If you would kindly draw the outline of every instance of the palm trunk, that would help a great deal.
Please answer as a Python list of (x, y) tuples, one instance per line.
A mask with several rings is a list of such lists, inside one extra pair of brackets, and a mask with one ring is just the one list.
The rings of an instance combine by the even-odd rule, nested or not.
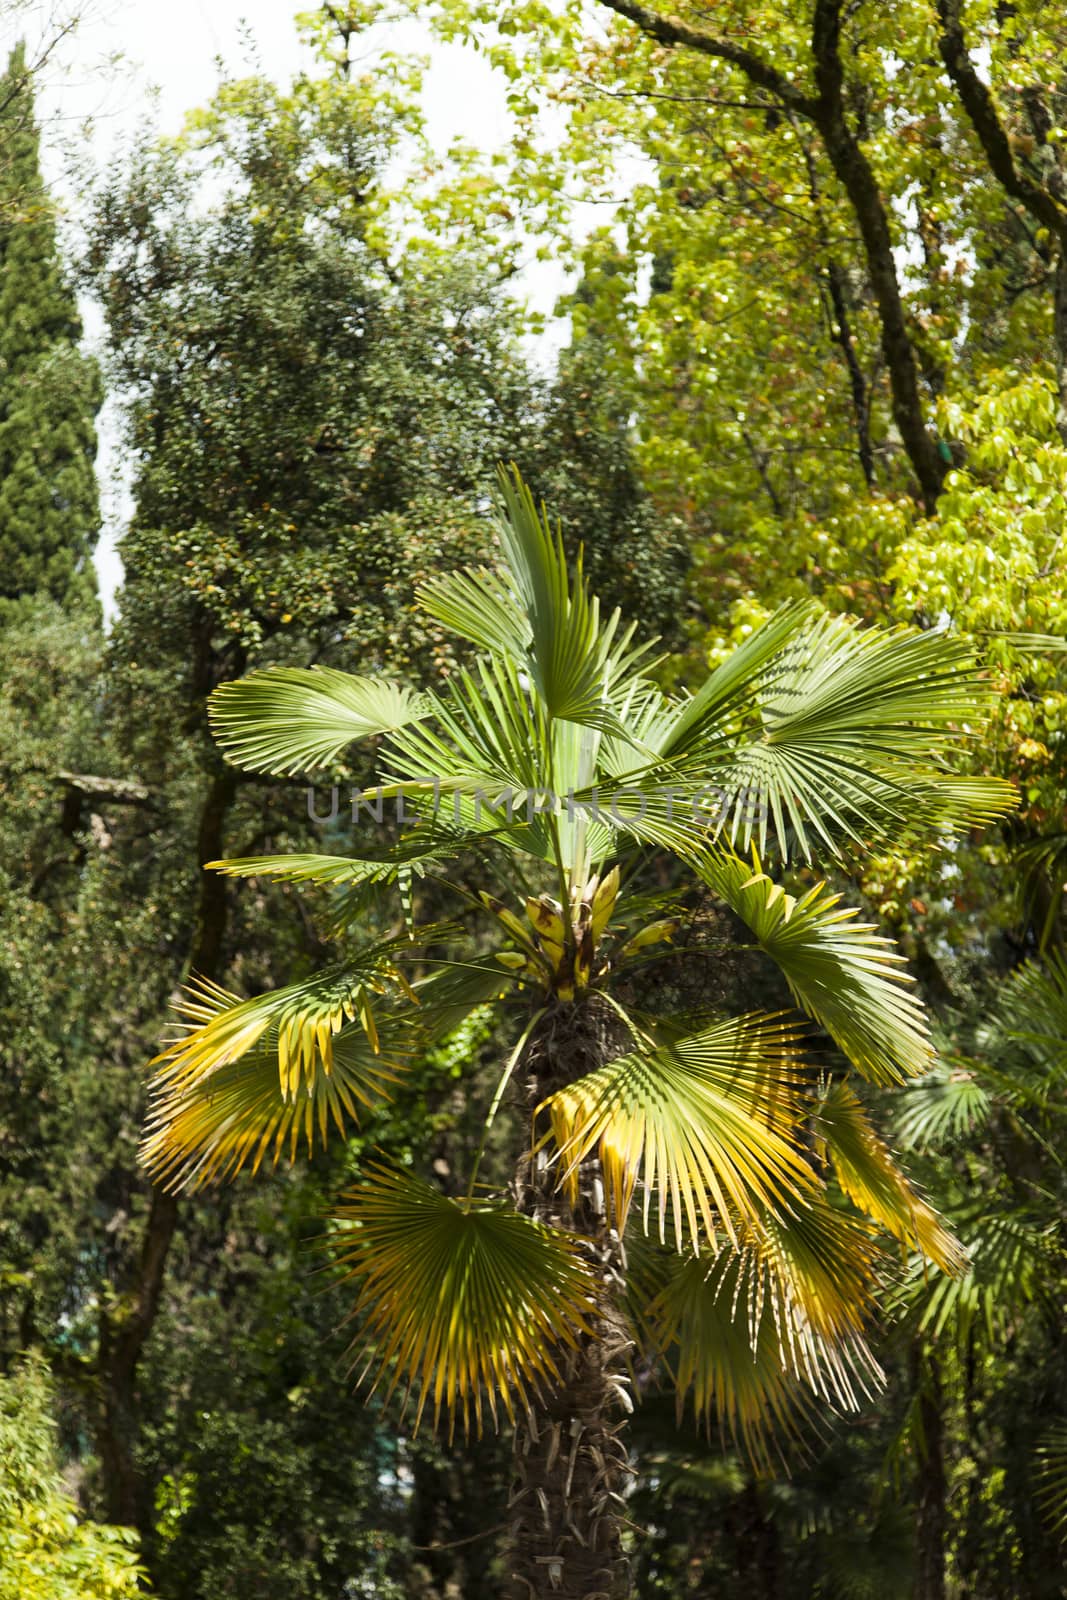
[[(516, 1600), (625, 1600), (631, 1591), (628, 1565), (622, 1552), (623, 1490), (629, 1471), (626, 1447), (619, 1436), (629, 1407), (626, 1355), (630, 1343), (619, 1308), (622, 1254), (618, 1237), (606, 1218), (599, 1162), (592, 1158), (581, 1165), (576, 1201), (571, 1205), (557, 1187), (558, 1173), (542, 1153), (523, 1159), (516, 1176), (516, 1203), (524, 1213), (580, 1236), (601, 1291), (590, 1321), (591, 1335), (559, 1356), (560, 1379), (535, 1398), (516, 1428), (512, 1490), (509, 1506), (510, 1550), (508, 1597)], [(560, 1005), (552, 1012), (531, 1047), (529, 1092), (533, 1106), (556, 1088), (596, 1068), (610, 1055), (611, 1027), (589, 1003)]]

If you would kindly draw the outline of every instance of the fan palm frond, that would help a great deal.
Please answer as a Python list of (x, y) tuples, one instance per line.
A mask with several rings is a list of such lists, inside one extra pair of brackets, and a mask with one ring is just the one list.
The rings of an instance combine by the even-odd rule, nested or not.
[(856, 910), (840, 907), (840, 896), (818, 883), (796, 900), (758, 868), (752, 872), (740, 858), (724, 851), (708, 852), (697, 864), (697, 872), (713, 891), (741, 917), (782, 972), (798, 1005), (828, 1032), (851, 1062), (867, 1077), (880, 1084), (898, 1082), (929, 1070), (935, 1058), (923, 1007), (907, 987), (914, 981), (900, 969), (904, 959), (896, 953), (890, 940), (878, 934), (873, 924), (858, 922)]
[(1053, 1227), (1037, 1223), (1023, 1212), (1006, 1210), (973, 1212), (954, 1219), (954, 1225), (967, 1252), (967, 1270), (951, 1277), (931, 1267), (922, 1257), (912, 1258), (905, 1279), (888, 1293), (887, 1304), (909, 1327), (937, 1338), (949, 1333), (964, 1350), (973, 1328), (992, 1344), (1000, 1331), (1011, 1325), (1022, 1306), (1046, 1293), (1052, 1279), (1055, 1243)]
[(498, 526), (507, 566), (528, 624), (530, 636), (529, 671), (548, 715), (619, 734), (623, 731), (607, 693), (613, 675), (622, 670), (620, 661), (633, 629), (616, 642), (619, 612), (601, 624), (598, 600), (590, 595), (583, 575), (580, 549), (571, 581), (558, 525), (554, 532), (543, 509), (540, 514), (529, 491), (515, 468), (509, 473), (502, 469), (498, 480), (502, 514)]
[(384, 854), (371, 857), (353, 857), (305, 853), (229, 858), (206, 863), (206, 868), (234, 878), (266, 877), (279, 882), (304, 882), (335, 887), (348, 887), (361, 884), (394, 884), (406, 872), (418, 877), (439, 870), (457, 847), (454, 840), (439, 835), (432, 839), (413, 838), (395, 841)]
[(766, 1203), (810, 1195), (817, 1182), (797, 1143), (798, 1031), (774, 1017), (756, 1014), (723, 1022), (665, 1047), (626, 1054), (554, 1093), (546, 1102), (564, 1184), (573, 1191), (580, 1163), (596, 1149), (602, 1166), (610, 1208), (621, 1230), (639, 1177), (643, 1177), (645, 1228), (653, 1195), (658, 1196), (660, 1238), (670, 1209), (678, 1248), (682, 1248), (684, 1223), (691, 1243), (716, 1240), (721, 1229), (735, 1238), (734, 1217), (753, 1217)]
[(234, 766), (283, 776), (303, 773), (330, 766), (351, 743), (400, 728), (426, 714), (428, 699), (386, 679), (359, 677), (331, 668), (268, 667), (219, 686), (209, 699), (209, 721), (216, 740)]
[(904, 1245), (911, 1245), (946, 1273), (962, 1272), (966, 1259), (958, 1243), (946, 1229), (935, 1211), (913, 1188), (872, 1125), (854, 1092), (845, 1082), (831, 1084), (819, 1098), (816, 1111), (816, 1134), (822, 1152), (828, 1155), (841, 1188), (851, 1201)]
[(558, 1354), (589, 1333), (596, 1302), (596, 1283), (573, 1239), (497, 1203), (453, 1200), (412, 1175), (375, 1165), (337, 1211), (341, 1225), (333, 1239), (333, 1258), (359, 1286), (351, 1318), (360, 1325), (352, 1346), (353, 1364), (376, 1370), (372, 1392), (383, 1386), (388, 1399), (403, 1388), (402, 1411), (415, 1402), (415, 1428), (432, 1399), (435, 1427), (444, 1408), (448, 1412), (450, 1435), (458, 1414), (466, 1431), (482, 1432), (485, 1400), (495, 1425), (499, 1401), (509, 1419), (548, 1380), (559, 1377)]
[(379, 1039), (373, 1001), (394, 986), (411, 996), (410, 987), (394, 961), (396, 953), (408, 950), (408, 940), (395, 937), (367, 947), (351, 960), (279, 989), (243, 1000), (205, 978), (194, 978), (187, 987), (187, 998), (177, 1007), (187, 1030), (155, 1059), (157, 1083), (181, 1085), (207, 1077), (218, 1068), (240, 1059), (270, 1030), (275, 1029), (277, 1070), (283, 1095), (293, 1092), (302, 1079), (312, 1083), (319, 1070), (328, 1074), (332, 1068), (334, 1039), (349, 1022), (358, 1021), (375, 1050)]
[[(757, 648), (762, 630), (746, 643), (762, 671), (748, 684), (749, 712), (726, 739), (714, 717), (696, 717), (702, 736), (663, 744), (664, 751), (686, 752), (678, 771), (716, 784), (722, 794), (723, 826), (731, 841), (747, 848), (755, 836), (764, 851), (772, 828), (781, 854), (812, 858), (812, 835), (833, 852), (843, 837), (864, 844), (913, 828), (961, 828), (1002, 815), (1016, 803), (1013, 788), (1000, 780), (961, 778), (939, 765), (943, 756), (966, 740), (968, 727), (986, 711), (991, 697), (964, 642), (930, 631), (860, 628), (842, 619), (800, 610), (781, 617), (780, 649), (764, 657)], [(696, 700), (679, 715), (680, 729), (695, 717)]]
[(279, 1081), (277, 1023), (251, 1049), (202, 1076), (161, 1082), (152, 1094), (140, 1156), (153, 1179), (168, 1189), (197, 1188), (217, 1179), (230, 1179), (248, 1163), (256, 1173), (269, 1152), (275, 1167), (285, 1151), (292, 1162), (302, 1139), (310, 1156), (317, 1138), (324, 1148), (331, 1122), (341, 1136), (360, 1121), (360, 1107), (371, 1110), (391, 1098), (391, 1089), (409, 1065), (409, 1059), (387, 1048), (375, 1053), (361, 1028), (348, 1026), (332, 1040), (331, 1069), (304, 1076), (284, 1090)]
[(716, 1414), (756, 1460), (765, 1460), (774, 1432), (796, 1436), (812, 1418), (812, 1401), (817, 1397), (842, 1409), (854, 1409), (881, 1374), (864, 1340), (861, 1324), (872, 1303), (874, 1251), (858, 1223), (819, 1200), (792, 1214), (744, 1228), (738, 1245), (725, 1245), (715, 1256), (661, 1258), (652, 1277), (637, 1264), (637, 1288), (644, 1304), (638, 1316), (652, 1353), (664, 1355), (674, 1365), (679, 1412), (690, 1395), (696, 1412), (707, 1425)]
[(978, 1041), (985, 1051), (1004, 1066), (1013, 1062), (1024, 1070), (1018, 1088), (1044, 1098), (1062, 1084), (1067, 1073), (1067, 958), (1054, 951), (1041, 962), (1027, 962), (1011, 974), (1000, 990), (993, 1014), (979, 1031)]
[(1039, 1485), (1036, 1501), (1052, 1531), (1062, 1538), (1067, 1535), (1067, 1424), (1060, 1423), (1047, 1431), (1037, 1449), (1036, 1473)]
[(979, 1075), (976, 1064), (955, 1060), (941, 1060), (931, 1072), (906, 1084), (901, 1092), (895, 1122), (896, 1134), (903, 1146), (921, 1151), (961, 1138), (984, 1125), (989, 1116), (993, 1102), (989, 1088)]

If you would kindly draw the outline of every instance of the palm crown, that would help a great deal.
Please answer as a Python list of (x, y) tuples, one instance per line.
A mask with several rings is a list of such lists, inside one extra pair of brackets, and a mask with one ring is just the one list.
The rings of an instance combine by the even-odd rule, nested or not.
[[(774, 873), (814, 856), (974, 826), (1011, 806), (1006, 784), (957, 775), (946, 759), (982, 718), (987, 693), (965, 645), (938, 632), (858, 628), (799, 602), (780, 609), (690, 696), (665, 694), (618, 616), (605, 618), (516, 473), (500, 475), (500, 569), (452, 573), (421, 588), (420, 605), (479, 650), (472, 666), (430, 691), (324, 669), (267, 668), (216, 690), (210, 708), (214, 733), (230, 761), (254, 771), (289, 775), (329, 768), (353, 741), (378, 740), (381, 798), (400, 797), (423, 817), (373, 857), (269, 856), (214, 863), (227, 874), (335, 885), (343, 931), (358, 927), (361, 887), (396, 885), (407, 925), (299, 984), (246, 1001), (194, 979), (183, 1036), (160, 1056), (143, 1154), (152, 1174), (171, 1185), (201, 1182), (326, 1139), (372, 1111), (426, 1047), (474, 1005), (519, 1006), (521, 1019), (486, 1120), (495, 1117), (513, 1077), (526, 1085), (527, 1148), (506, 1191), (470, 1182), (457, 1198), (406, 1172), (372, 1164), (340, 1207), (340, 1253), (356, 1284), (357, 1341), (378, 1381), (424, 1410), (476, 1427), (501, 1407), (543, 1446), (538, 1547), (526, 1567), (566, 1591), (567, 1562), (592, 1549), (582, 1581), (612, 1593), (619, 1454), (606, 1461), (593, 1413), (627, 1400), (628, 1345), (667, 1362), (680, 1391), (758, 1441), (767, 1421), (788, 1423), (805, 1392), (845, 1405), (876, 1373), (862, 1335), (877, 1280), (881, 1232), (952, 1271), (960, 1251), (878, 1136), (847, 1071), (884, 1086), (928, 1072), (934, 1058), (922, 1009), (890, 944), (820, 883), (790, 892)], [(635, 863), (650, 852), (675, 856), (684, 877), (739, 918), (788, 983), (795, 1013), (660, 1017), (626, 1002), (633, 975), (677, 929), (676, 905), (628, 892)], [(491, 920), (500, 948), (429, 977), (411, 975), (420, 937), (409, 918), (415, 881), (429, 876), (449, 881), (465, 910)], [(804, 1054), (812, 1022), (837, 1044), (836, 1066), (818, 1072)], [(568, 1475), (570, 1534), (550, 1490), (556, 1458)], [(491, 863), (495, 894), (464, 888), (461, 869)]]

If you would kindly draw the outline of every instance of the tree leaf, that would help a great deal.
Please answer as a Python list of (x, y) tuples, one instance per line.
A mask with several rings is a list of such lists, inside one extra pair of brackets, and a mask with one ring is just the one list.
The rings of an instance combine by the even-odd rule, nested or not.
[(658, 1194), (661, 1239), (670, 1207), (678, 1249), (682, 1248), (684, 1223), (691, 1243), (716, 1240), (721, 1229), (734, 1239), (736, 1217), (753, 1217), (765, 1204), (789, 1197), (803, 1201), (818, 1184), (796, 1143), (798, 1040), (796, 1028), (769, 1016), (754, 1014), (720, 1023), (666, 1047), (624, 1055), (558, 1091), (546, 1100), (565, 1185), (574, 1190), (578, 1166), (595, 1148), (601, 1162), (611, 1211), (621, 1231), (639, 1177), (643, 1177), (645, 1227), (653, 1194)]
[(706, 853), (695, 865), (700, 877), (742, 918), (783, 973), (798, 1005), (830, 1034), (851, 1062), (869, 1079), (887, 1084), (929, 1071), (935, 1057), (922, 1004), (905, 987), (913, 981), (898, 969), (902, 962), (888, 939), (875, 932), (875, 925), (856, 921), (856, 911), (840, 907), (840, 895), (827, 893), (825, 884), (819, 883), (794, 902), (765, 873), (749, 870), (737, 856), (720, 851)]
[(453, 1200), (412, 1175), (374, 1166), (336, 1214), (342, 1223), (331, 1246), (335, 1259), (360, 1286), (351, 1318), (361, 1325), (351, 1348), (375, 1374), (371, 1393), (384, 1385), (388, 1399), (403, 1385), (403, 1412), (415, 1399), (415, 1428), (432, 1397), (435, 1429), (447, 1410), (450, 1438), (459, 1414), (466, 1432), (483, 1430), (483, 1397), (496, 1425), (498, 1400), (509, 1420), (546, 1381), (559, 1377), (558, 1352), (588, 1333), (597, 1290), (573, 1239), (499, 1204)]
[(361, 678), (330, 668), (269, 667), (219, 686), (209, 699), (209, 719), (213, 734), (229, 760), (241, 768), (291, 776), (331, 765), (351, 743), (403, 727), (427, 713), (426, 698), (386, 679)]

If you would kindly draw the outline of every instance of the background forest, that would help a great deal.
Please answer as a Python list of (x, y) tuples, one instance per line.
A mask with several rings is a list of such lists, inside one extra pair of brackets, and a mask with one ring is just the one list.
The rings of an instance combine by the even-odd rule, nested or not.
[[(651, 1384), (633, 1422), (641, 1485), (627, 1503), (629, 1551), (641, 1600), (1052, 1600), (1067, 1593), (1067, 1273), (1063, 1126), (1067, 1077), (1067, 22), (1049, 0), (932, 0), (685, 3), (667, 13), (623, 0), (442, 0), (436, 7), (339, 0), (297, 19), (318, 66), (288, 82), (228, 79), (175, 140), (138, 135), (63, 216), (41, 180), (34, 53), (13, 52), (0, 95), (0, 1600), (152, 1593), (166, 1600), (498, 1600), (509, 1472), (507, 1439), (446, 1444), (400, 1421), (345, 1372), (347, 1288), (319, 1270), (323, 1206), (361, 1159), (363, 1133), (288, 1168), (178, 1197), (150, 1184), (138, 1160), (147, 1077), (179, 986), (193, 971), (247, 994), (310, 975), (325, 962), (324, 902), (286, 882), (235, 885), (200, 868), (217, 857), (307, 849), (323, 834), (300, 783), (239, 773), (207, 733), (207, 694), (254, 666), (318, 664), (419, 682), (457, 667), (459, 645), (410, 601), (416, 583), (491, 554), (485, 511), (497, 463), (514, 461), (584, 555), (593, 588), (660, 640), (662, 683), (691, 689), (784, 600), (811, 597), (832, 614), (952, 631), (974, 642), (997, 693), (976, 771), (1015, 782), (1019, 810), (983, 832), (833, 867), (829, 876), (893, 935), (935, 1020), (940, 1065), (892, 1096), (865, 1090), (904, 1165), (969, 1251), (966, 1271), (948, 1278), (907, 1257), (888, 1278), (873, 1343), (887, 1381), (854, 1415), (823, 1412), (770, 1462), (754, 1463), (724, 1425), (704, 1432)], [(477, 1148), (501, 1053), (491, 1020), (477, 1012), (439, 1042), (365, 1138), (400, 1163), (416, 1150), (445, 1192)], [(406, 14), (482, 53), (505, 82), (513, 136), (496, 151), (431, 149), (420, 113), (418, 62), (361, 50), (364, 35)], [(133, 500), (116, 615), (106, 628), (94, 573), (97, 417), (106, 392), (120, 403)], [(562, 348), (546, 375), (521, 271), (535, 257), (567, 267)], [(90, 352), (78, 308), (93, 304), (105, 333)]]

